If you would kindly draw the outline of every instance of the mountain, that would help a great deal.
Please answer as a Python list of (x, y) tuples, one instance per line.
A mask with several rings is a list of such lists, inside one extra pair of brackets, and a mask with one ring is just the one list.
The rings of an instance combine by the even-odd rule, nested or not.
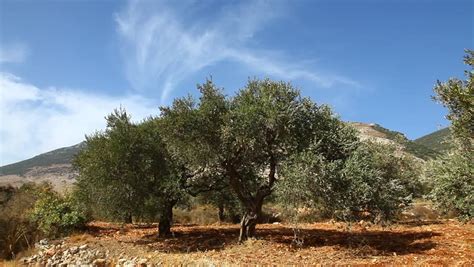
[(406, 152), (411, 154), (418, 158), (425, 160), (428, 160), (439, 156), (440, 152), (431, 148), (431, 146), (426, 145), (410, 140), (402, 133), (385, 128), (378, 124), (370, 123), (370, 124), (358, 122), (350, 122), (351, 125), (359, 131), (360, 135), (359, 135), (362, 140), (369, 139), (381, 143), (398, 145)]
[(74, 156), (83, 148), (85, 143), (83, 142), (73, 146), (60, 148), (49, 152), (44, 153), (29, 159), (0, 167), (0, 175), (25, 175), (31, 168), (38, 167), (43, 167), (50, 166), (56, 164), (71, 164)]
[(72, 161), (75, 155), (86, 145), (83, 142), (73, 146), (61, 148), (45, 153), (39, 155), (29, 159), (0, 167), (0, 186), (3, 185), (10, 184), (14, 186), (19, 186), (28, 182), (42, 182), (44, 181), (51, 182), (56, 189), (60, 191), (70, 186), (74, 182), (77, 175), (72, 166)]
[(450, 145), (445, 141), (448, 140), (450, 136), (450, 132), (449, 128), (444, 128), (442, 129), (434, 132), (414, 140), (415, 143), (428, 147), (436, 151), (441, 153), (446, 151), (450, 149)]

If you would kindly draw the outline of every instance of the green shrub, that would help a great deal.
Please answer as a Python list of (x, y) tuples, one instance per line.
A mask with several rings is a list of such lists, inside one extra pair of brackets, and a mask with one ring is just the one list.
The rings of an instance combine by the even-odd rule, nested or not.
[(415, 160), (398, 152), (395, 147), (374, 143), (361, 143), (345, 157), (334, 160), (330, 160), (316, 150), (310, 150), (300, 155), (283, 168), (283, 179), (279, 187), (280, 199), (292, 209), (295, 216), (298, 216), (298, 211), (309, 209), (323, 217), (330, 217), (347, 221), (366, 219), (376, 222), (394, 219), (398, 214), (413, 198), (421, 194), (421, 185), (419, 181), (420, 169)]
[(469, 219), (474, 217), (474, 158), (472, 153), (465, 153), (461, 150), (457, 149), (435, 161), (432, 161), (427, 169), (427, 177), (432, 181), (432, 190), (430, 196), (438, 210), (444, 214), (453, 214), (462, 219)]
[(345, 163), (342, 171), (342, 175), (348, 184), (345, 194), (341, 211), (341, 215), (353, 219), (360, 219), (360, 217), (368, 217), (374, 220), (391, 220), (395, 218), (403, 208), (407, 206), (411, 202), (413, 198), (421, 196), (422, 188), (420, 180), (421, 172), (421, 166), (411, 156), (400, 153), (395, 146), (372, 143), (367, 143), (361, 145), (349, 158)]
[(38, 225), (38, 229), (42, 231), (45, 235), (53, 237), (61, 236), (70, 233), (74, 230), (82, 228), (85, 224), (87, 220), (84, 212), (80, 210), (78, 206), (74, 202), (72, 198), (68, 196), (64, 197), (60, 196), (58, 193), (51, 191), (41, 192), (39, 199), (36, 202), (30, 216), (31, 220)]

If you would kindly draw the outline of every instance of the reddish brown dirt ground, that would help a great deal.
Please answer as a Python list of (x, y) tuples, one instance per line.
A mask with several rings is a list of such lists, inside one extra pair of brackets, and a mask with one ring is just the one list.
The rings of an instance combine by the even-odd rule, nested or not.
[(243, 244), (237, 244), (238, 225), (211, 225), (207, 226), (187, 225), (178, 225), (172, 228), (175, 238), (162, 239), (156, 237), (157, 232), (156, 225), (143, 226), (131, 225), (122, 226), (115, 224), (96, 222), (89, 224), (86, 234), (71, 236), (67, 242), (73, 244), (88, 244), (94, 247), (101, 247), (109, 250), (112, 256), (118, 258), (122, 255), (145, 257), (156, 264), (229, 265), (241, 264), (278, 265), (315, 265), (319, 264), (344, 265), (441, 265), (474, 266), (474, 225), (449, 221), (415, 222), (408, 222), (385, 228), (378, 226), (365, 226), (357, 224), (349, 229), (346, 224), (334, 223), (319, 223), (299, 225), (303, 243), (301, 247), (293, 244), (294, 231), (290, 225), (261, 224), (257, 226), (257, 239), (248, 241)]

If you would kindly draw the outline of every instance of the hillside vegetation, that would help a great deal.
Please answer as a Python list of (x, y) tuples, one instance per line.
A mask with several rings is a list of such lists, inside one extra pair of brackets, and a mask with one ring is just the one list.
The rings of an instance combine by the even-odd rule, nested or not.
[(414, 140), (414, 143), (427, 147), (438, 152), (444, 152), (448, 151), (451, 147), (451, 146), (447, 139), (450, 137), (450, 132), (449, 128), (444, 128), (442, 129), (434, 132)]

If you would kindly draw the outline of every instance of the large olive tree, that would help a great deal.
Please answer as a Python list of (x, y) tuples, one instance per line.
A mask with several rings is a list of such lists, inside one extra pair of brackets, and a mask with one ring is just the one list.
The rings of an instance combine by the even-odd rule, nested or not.
[[(201, 172), (201, 177), (212, 177), (216, 179), (226, 179), (244, 208), (244, 213), (241, 222), (240, 242), (255, 235), (255, 227), (262, 213), (263, 201), (273, 192), (275, 183), (279, 180), (279, 167), (290, 157), (306, 148), (320, 129), (324, 129), (327, 108), (318, 106), (308, 99), (301, 97), (299, 91), (287, 83), (267, 80), (252, 80), (232, 98), (227, 97), (209, 80), (198, 87), (201, 94), (199, 100), (188, 97), (175, 100), (171, 107), (162, 107), (162, 126), (164, 139), (174, 157), (181, 158), (191, 172)], [(210, 178), (209, 183), (218, 183)]]

